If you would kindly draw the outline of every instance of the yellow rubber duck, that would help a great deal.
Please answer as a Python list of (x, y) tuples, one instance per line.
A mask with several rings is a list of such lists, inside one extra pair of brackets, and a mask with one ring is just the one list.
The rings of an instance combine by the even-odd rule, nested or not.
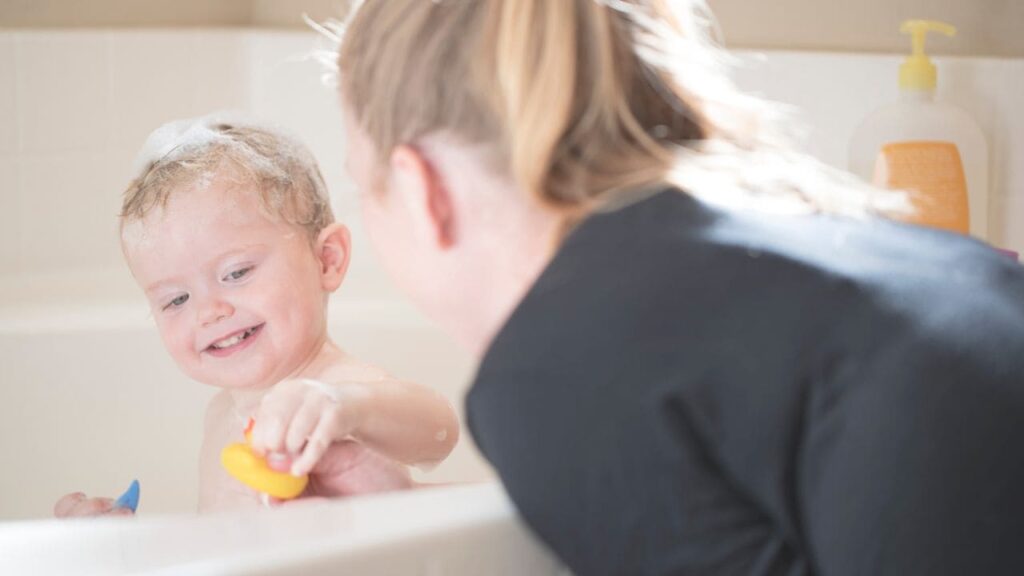
[(246, 485), (260, 492), (282, 500), (292, 499), (300, 495), (308, 484), (308, 475), (297, 477), (285, 472), (279, 472), (272, 469), (267, 465), (266, 460), (253, 452), (251, 448), (251, 431), (255, 421), (250, 419), (244, 433), (247, 443), (233, 443), (225, 447), (221, 453), (221, 463), (229, 474)]

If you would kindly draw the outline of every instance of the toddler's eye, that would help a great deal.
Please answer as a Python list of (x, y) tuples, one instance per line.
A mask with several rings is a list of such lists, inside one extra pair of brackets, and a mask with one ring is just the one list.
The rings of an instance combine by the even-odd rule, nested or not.
[(223, 281), (238, 281), (247, 275), (254, 269), (253, 265), (230, 272), (223, 279)]
[(171, 300), (167, 305), (163, 306), (163, 310), (166, 310), (170, 308), (174, 308), (179, 307), (183, 305), (187, 302), (189, 298), (189, 294), (183, 294)]

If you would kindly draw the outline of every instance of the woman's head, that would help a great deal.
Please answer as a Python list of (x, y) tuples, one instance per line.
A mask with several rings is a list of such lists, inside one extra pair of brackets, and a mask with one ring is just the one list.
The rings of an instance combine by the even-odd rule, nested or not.
[(364, 1), (347, 22), (339, 53), (342, 95), (382, 161), (398, 146), (440, 132), (487, 150), (491, 169), (511, 178), (540, 203), (569, 215), (585, 211), (605, 193), (664, 178), (674, 160), (674, 148), (704, 140), (712, 129), (698, 107), (690, 107), (668, 69), (654, 63), (658, 52), (669, 55), (669, 41), (683, 41), (698, 30), (684, 31), (666, 3), (599, 2), (595, 0), (440, 0)]
[(702, 0), (365, 0), (357, 4), (340, 30), (338, 66), (353, 152), (349, 166), (378, 212), (368, 228), (400, 211), (392, 190), (417, 178), (399, 178), (410, 157), (421, 174), (438, 173), (437, 186), (456, 187), (468, 179), (467, 170), (449, 171), (433, 157), (436, 150), (458, 147), (474, 155), (473, 167), (506, 184), (513, 198), (468, 199), (495, 207), (503, 201), (558, 221), (562, 229), (629, 190), (669, 182), (705, 199), (728, 201), (744, 198), (789, 199), (806, 208), (855, 213), (865, 213), (876, 199), (871, 193), (790, 149), (778, 118), (778, 107), (738, 91), (729, 79), (725, 54), (711, 42), (712, 20)]

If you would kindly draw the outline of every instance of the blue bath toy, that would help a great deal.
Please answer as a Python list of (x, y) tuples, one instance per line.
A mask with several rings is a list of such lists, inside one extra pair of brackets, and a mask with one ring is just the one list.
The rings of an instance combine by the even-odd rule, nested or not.
[(140, 492), (140, 488), (138, 480), (133, 480), (127, 490), (114, 502), (113, 506), (116, 508), (125, 508), (130, 509), (133, 513), (136, 511), (138, 504)]

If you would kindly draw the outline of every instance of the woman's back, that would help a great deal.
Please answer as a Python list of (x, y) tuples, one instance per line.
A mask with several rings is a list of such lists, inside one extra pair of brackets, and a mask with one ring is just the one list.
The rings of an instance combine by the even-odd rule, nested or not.
[(491, 345), (468, 401), (471, 427), (484, 453), (492, 460), (527, 520), (581, 574), (719, 573), (794, 574), (1007, 573), (1024, 564), (1024, 552), (1009, 539), (1024, 528), (1024, 460), (1016, 452), (1024, 438), (1024, 270), (980, 243), (922, 229), (825, 217), (789, 217), (716, 210), (672, 189), (610, 213), (594, 215), (573, 233)]

